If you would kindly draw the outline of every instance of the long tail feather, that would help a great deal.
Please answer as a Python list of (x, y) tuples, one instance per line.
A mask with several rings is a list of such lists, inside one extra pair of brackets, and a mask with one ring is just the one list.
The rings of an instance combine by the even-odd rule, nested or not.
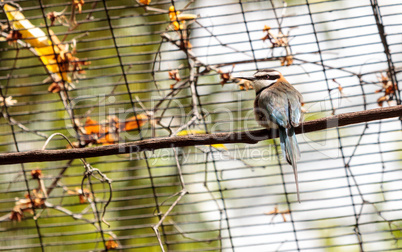
[(300, 152), (294, 130), (293, 126), (289, 129), (284, 128), (280, 128), (279, 132), (281, 144), (282, 151), (284, 156), (289, 164), (292, 166), (294, 173), (297, 192), (297, 198), (300, 203), (300, 198), (299, 187), (298, 183), (297, 162), (297, 161), (300, 157)]

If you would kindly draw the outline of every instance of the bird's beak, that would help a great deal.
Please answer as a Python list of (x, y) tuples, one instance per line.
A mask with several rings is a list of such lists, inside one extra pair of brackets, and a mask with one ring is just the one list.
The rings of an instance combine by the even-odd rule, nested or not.
[(255, 80), (255, 77), (251, 76), (247, 76), (249, 77), (235, 77), (235, 78), (248, 80), (251, 81)]

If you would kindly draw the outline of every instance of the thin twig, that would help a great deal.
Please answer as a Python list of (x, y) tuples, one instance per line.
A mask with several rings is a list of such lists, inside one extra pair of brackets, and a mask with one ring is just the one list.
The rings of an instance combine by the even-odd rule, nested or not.
[(211, 242), (215, 240), (217, 239), (213, 239), (205, 240), (201, 239), (193, 238), (187, 235), (184, 230), (181, 229), (173, 220), (169, 220), (169, 223), (180, 233), (183, 238), (189, 239), (193, 241), (202, 242), (210, 243)]
[(163, 245), (160, 235), (159, 230), (159, 228), (162, 224), (165, 219), (182, 198), (184, 195), (188, 193), (188, 191), (184, 188), (179, 192), (179, 196), (178, 197), (169, 208), (162, 216), (159, 221), (154, 227), (153, 225), (153, 229), (156, 235), (160, 246), (163, 252), (164, 250), (165, 252)]
[(94, 225), (97, 230), (98, 228), (95, 224), (95, 222), (90, 220), (83, 217), (84, 214), (82, 213), (77, 213), (79, 214), (74, 213), (71, 211), (63, 207), (56, 205), (52, 205), (54, 204), (47, 202), (49, 201), (45, 201), (45, 204), (46, 208), (54, 209), (63, 213), (67, 215), (76, 220), (82, 220), (90, 224)]
[(194, 70), (194, 62), (191, 60), (189, 60), (189, 68), (190, 74), (189, 78), (191, 94), (192, 98), (192, 111), (194, 116), (198, 118), (196, 119), (201, 119), (201, 115), (199, 111), (198, 105), (198, 101), (196, 87), (196, 83), (194, 75), (195, 75)]
[[(163, 222), (170, 213), (179, 202), (185, 194), (189, 193), (188, 192), (185, 186), (184, 180), (183, 178), (181, 166), (178, 157), (177, 150), (173, 149), (175, 157), (176, 165), (178, 170), (180, 183), (182, 188), (181, 190), (170, 197), (168, 199), (175, 196), (179, 195), (177, 198), (169, 208), (162, 216), (159, 221), (153, 228), (154, 231), (156, 235), (160, 246), (163, 252), (164, 250), (163, 243), (162, 243), (159, 232), (159, 228), (162, 224)], [(161, 207), (162, 205), (165, 202), (162, 202)]]
[[(92, 167), (89, 163), (88, 164), (84, 158), (80, 158), (81, 162), (83, 163), (86, 170), (85, 175), (83, 178), (81, 185), (82, 192), (84, 192), (83, 187), (83, 183), (85, 179), (86, 178), (90, 179), (90, 175), (102, 182), (107, 182), (109, 186), (109, 198), (104, 207), (103, 208), (103, 212), (101, 217), (101, 221), (105, 223), (106, 225), (110, 226), (110, 225), (104, 218), (106, 211), (107, 206), (109, 205), (112, 199), (112, 181), (98, 169)], [(60, 133), (54, 133), (47, 139), (42, 148), (43, 152), (52, 139), (56, 136), (60, 136), (64, 138), (69, 144), (72, 148), (76, 148), (74, 146), (68, 138), (64, 135)], [(48, 194), (51, 192), (57, 183), (60, 178), (59, 178), (65, 171), (69, 166), (69, 163), (60, 173), (58, 177), (54, 180), (52, 184), (52, 188)], [(99, 178), (95, 176), (93, 176), (94, 172), (95, 172), (101, 177)], [(92, 191), (92, 194), (95, 200), (95, 195)]]
[(252, 58), (253, 56), (245, 52), (239, 50), (234, 47), (228, 45), (224, 43), (211, 31), (206, 27), (204, 27), (201, 23), (196, 20), (194, 22), (196, 23), (206, 30), (209, 34), (211, 36), (216, 39), (221, 46), (226, 47), (238, 53), (241, 53), (246, 55), (247, 56)]

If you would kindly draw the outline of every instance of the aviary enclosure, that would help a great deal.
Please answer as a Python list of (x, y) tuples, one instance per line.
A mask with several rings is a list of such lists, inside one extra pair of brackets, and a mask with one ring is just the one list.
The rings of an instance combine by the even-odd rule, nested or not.
[[(290, 0), (284, 1), (232, 0), (126, 0), (122, 1), (92, 0), (1, 0), (0, 76), (0, 250), (17, 251), (376, 251), (401, 251), (402, 171), (401, 98), (399, 84), (402, 66), (402, 4), (396, 0)], [(267, 68), (279, 70), (303, 96), (304, 125), (296, 129), (302, 156), (298, 165), (301, 203), (297, 202), (295, 182), (292, 169), (283, 158), (277, 135), (258, 126), (253, 115), (254, 90), (251, 81), (239, 78)]]

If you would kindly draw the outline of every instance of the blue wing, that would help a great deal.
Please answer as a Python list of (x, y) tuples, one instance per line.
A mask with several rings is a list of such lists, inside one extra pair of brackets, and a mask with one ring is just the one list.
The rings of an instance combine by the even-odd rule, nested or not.
[(267, 113), (267, 117), (271, 121), (284, 128), (289, 128), (289, 105), (286, 93), (280, 92), (273, 88), (269, 88), (262, 91), (258, 98), (259, 98), (258, 104), (261, 111), (266, 109)]
[(302, 98), (299, 92), (295, 91), (297, 92), (291, 92), (287, 93), (287, 99), (290, 106), (290, 112), (289, 114), (291, 118), (291, 124), (295, 127), (299, 126), (300, 122), (301, 122), (302, 116), (301, 106)]

